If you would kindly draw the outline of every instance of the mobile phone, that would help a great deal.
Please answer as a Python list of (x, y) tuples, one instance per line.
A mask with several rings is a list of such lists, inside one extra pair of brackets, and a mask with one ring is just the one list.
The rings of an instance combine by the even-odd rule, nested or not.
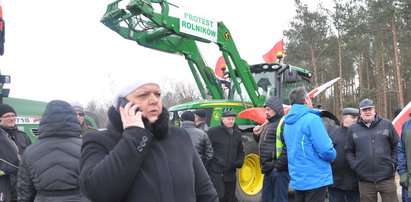
[[(120, 108), (120, 106), (124, 108), (127, 103), (129, 102), (126, 98), (122, 97), (121, 97), (118, 99), (117, 108), (116, 108), (118, 112)], [(139, 107), (138, 109), (137, 107), (136, 112), (138, 111), (142, 111)]]
[(129, 102), (126, 98), (122, 97), (119, 97), (117, 104), (116, 110), (119, 111), (120, 111), (120, 106), (124, 108), (127, 103)]

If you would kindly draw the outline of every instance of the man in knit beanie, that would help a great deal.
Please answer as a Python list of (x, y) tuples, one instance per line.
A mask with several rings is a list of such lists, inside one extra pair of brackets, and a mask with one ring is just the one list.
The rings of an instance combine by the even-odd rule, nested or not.
[[(0, 104), (0, 124), (1, 130), (0, 135), (3, 141), (0, 142), (0, 146), (2, 149), (0, 158), (4, 161), (4, 157), (11, 157), (17, 155), (22, 155), (25, 150), (31, 143), (31, 141), (27, 135), (22, 131), (18, 130), (16, 123), (16, 112), (10, 105), (6, 104)], [(5, 160), (8, 162), (0, 161), (0, 193), (6, 200), (4, 201), (17, 201), (17, 191), (16, 187), (17, 181), (17, 168), (19, 161), (19, 157), (17, 158), (8, 158), (11, 159), (17, 159), (12, 162), (9, 160)], [(6, 164), (15, 166), (9, 167), (12, 169), (6, 169), (2, 166)], [(12, 147), (8, 147), (8, 145), (17, 145)], [(5, 148), (11, 148), (6, 151)], [(17, 147), (15, 151), (13, 149)]]
[[(269, 123), (263, 126), (256, 126), (253, 131), (255, 140), (258, 142), (259, 147), (261, 170), (265, 175), (264, 176), (262, 195), (262, 201), (288, 201), (288, 190), (290, 178), (287, 165), (288, 162), (286, 152), (283, 151), (282, 130), (282, 122), (280, 122), (284, 114), (283, 105), (281, 99), (274, 96), (267, 100), (264, 106), (267, 118)], [(280, 133), (278, 134), (278, 127), (280, 127)]]

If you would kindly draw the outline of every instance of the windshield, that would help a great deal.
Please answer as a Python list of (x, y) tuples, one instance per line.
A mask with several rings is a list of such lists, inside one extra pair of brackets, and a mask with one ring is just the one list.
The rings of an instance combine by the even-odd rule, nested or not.
[[(309, 79), (304, 79), (299, 74), (295, 83), (286, 83), (284, 78), (280, 76), (281, 80), (280, 86), (282, 84), (281, 92), (277, 92), (276, 84), (275, 79), (277, 76), (277, 72), (271, 71), (272, 72), (267, 72), (253, 73), (256, 82), (258, 87), (258, 93), (265, 96), (269, 98), (273, 96), (279, 96), (281, 93), (281, 99), (284, 104), (289, 104), (288, 97), (291, 90), (298, 87), (304, 87), (307, 89), (309, 86)], [(233, 84), (231, 84), (231, 90), (230, 97), (231, 99), (241, 101), (240, 95), (237, 92)], [(251, 102), (251, 100), (247, 93), (247, 92), (244, 86), (240, 80), (240, 85), (244, 101)]]
[(282, 84), (282, 88), (281, 99), (283, 102), (283, 104), (287, 104), (287, 105), (291, 104), (289, 102), (288, 96), (290, 92), (294, 89), (300, 87), (304, 87), (307, 91), (309, 88), (309, 86), (310, 84), (308, 79), (304, 79), (300, 76), (296, 77), (298, 78), (297, 82), (293, 83), (287, 83), (283, 80)]

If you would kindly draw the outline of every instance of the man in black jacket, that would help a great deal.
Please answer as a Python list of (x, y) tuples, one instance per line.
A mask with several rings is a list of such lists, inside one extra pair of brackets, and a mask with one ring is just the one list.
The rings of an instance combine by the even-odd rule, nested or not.
[(383, 202), (389, 202), (398, 201), (396, 183), (394, 178), (397, 164), (397, 146), (399, 139), (398, 135), (391, 121), (381, 117), (376, 114), (373, 101), (365, 98), (360, 104), (360, 119), (348, 129), (348, 139), (345, 148), (345, 156), (351, 169), (357, 174), (359, 181), (360, 201), (367, 202), (377, 201), (377, 194), (380, 193)]
[[(16, 125), (16, 118), (17, 118), (15, 110), (9, 105), (5, 104), (0, 104), (0, 124), (1, 128), (7, 133), (3, 133), (13, 142), (6, 141), (9, 143), (13, 144), (13, 147), (18, 149), (18, 155), (22, 155), (27, 147), (31, 144), (31, 140), (24, 132), (19, 130)], [(3, 183), (0, 182), (0, 184), (6, 184), (3, 180), (6, 178), (9, 183), (8, 188), (0, 185), (0, 190), (3, 194), (3, 197), (9, 200), (13, 201), (17, 201), (17, 191), (16, 187), (17, 181), (17, 176), (16, 178), (17, 171), (12, 173), (8, 173), (5, 177), (1, 177), (0, 179)], [(13, 165), (18, 165), (20, 158), (18, 161)], [(11, 197), (9, 196), (11, 191)], [(0, 193), (0, 199), (2, 198)], [(8, 151), (12, 152), (11, 150)], [(0, 145), (2, 147), (4, 146)]]
[(284, 114), (282, 101), (277, 97), (271, 97), (266, 102), (264, 106), (269, 124), (264, 126), (256, 126), (253, 130), (255, 140), (259, 143), (259, 152), (261, 168), (262, 173), (264, 173), (264, 178), (262, 194), (262, 201), (265, 202), (281, 202), (288, 201), (288, 190), (290, 178), (287, 168), (287, 156), (285, 150), (283, 153), (282, 147), (278, 146), (277, 149), (277, 141), (281, 141), (282, 132), (280, 127), (280, 133), (277, 137), (277, 131), (280, 121)]
[(212, 159), (213, 155), (213, 149), (211, 143), (207, 134), (203, 131), (197, 128), (196, 127), (194, 123), (195, 117), (194, 118), (194, 113), (191, 111), (185, 111), (185, 112), (181, 114), (181, 119), (182, 121), (180, 127), (181, 127), (189, 134), (194, 147), (196, 148), (200, 157), (203, 162), (205, 166), (207, 162)]
[(206, 116), (207, 118), (206, 111), (203, 109), (198, 109), (192, 112), (195, 114), (195, 123), (196, 127), (204, 131), (205, 132), (207, 132), (209, 128), (206, 122)]
[(359, 110), (356, 108), (344, 108), (342, 111), (342, 125), (338, 127), (331, 131), (330, 136), (333, 142), (334, 147), (337, 152), (337, 156), (334, 162), (332, 162), (332, 167), (334, 183), (328, 187), (329, 195), (329, 202), (359, 202), (360, 200), (358, 186), (358, 182), (356, 174), (350, 168), (346, 159), (345, 158), (344, 147), (347, 140), (347, 132), (349, 127), (357, 121), (359, 114)]
[(236, 178), (236, 169), (241, 168), (244, 161), (245, 156), (242, 142), (241, 133), (235, 122), (236, 113), (229, 111), (223, 112), (220, 126), (213, 127), (208, 130), (210, 141), (213, 147), (214, 155), (208, 166), (210, 177), (218, 194), (220, 202), (233, 202), (237, 201), (235, 196)]

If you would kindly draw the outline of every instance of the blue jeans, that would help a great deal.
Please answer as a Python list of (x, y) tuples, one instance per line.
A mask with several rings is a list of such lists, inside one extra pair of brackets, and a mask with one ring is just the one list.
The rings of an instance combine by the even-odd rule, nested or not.
[(328, 187), (329, 198), (329, 202), (360, 202), (359, 190), (344, 190)]
[(273, 170), (269, 173), (265, 174), (263, 183), (262, 194), (262, 202), (287, 202), (288, 200), (288, 190), (289, 186), (290, 178), (288, 171), (279, 171)]
[(411, 197), (408, 197), (407, 192), (408, 191), (404, 188), (402, 188), (402, 194), (401, 199), (402, 197), (402, 202), (411, 202)]

